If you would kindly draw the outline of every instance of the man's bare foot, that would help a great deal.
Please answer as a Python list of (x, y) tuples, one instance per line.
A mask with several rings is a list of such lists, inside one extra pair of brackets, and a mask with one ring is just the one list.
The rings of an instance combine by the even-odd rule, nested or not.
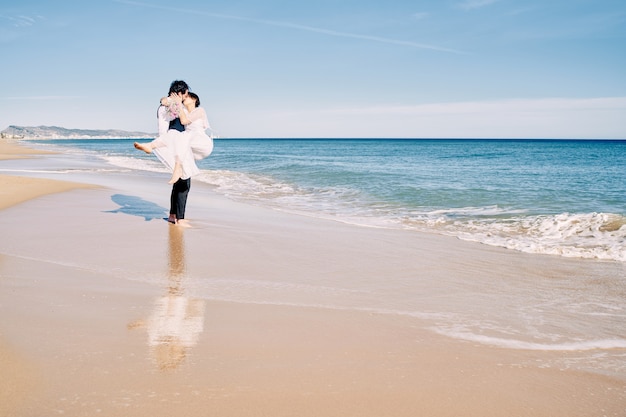
[(176, 225), (182, 227), (189, 228), (191, 227), (190, 223), (186, 220), (185, 219), (181, 219), (176, 222)]
[(176, 215), (172, 214), (170, 214), (167, 220), (169, 223), (176, 224), (177, 220)]
[(134, 142), (134, 146), (136, 149), (144, 151), (144, 152), (149, 154), (152, 153), (152, 149), (151, 145), (147, 144), (137, 143), (139, 142)]
[(173, 171), (171, 179), (167, 182), (170, 184), (174, 184), (175, 183), (181, 178), (182, 174), (182, 169), (179, 164), (176, 164), (176, 165)]

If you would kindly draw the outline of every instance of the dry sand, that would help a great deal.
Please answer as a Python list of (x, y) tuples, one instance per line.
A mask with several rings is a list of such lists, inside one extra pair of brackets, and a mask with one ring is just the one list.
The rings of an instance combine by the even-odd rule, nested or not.
[[(150, 317), (159, 311), (154, 302), (176, 302), (187, 290), (180, 271), (184, 266), (180, 256), (194, 257), (200, 249), (192, 233), (164, 223), (137, 221), (129, 216), (105, 215), (93, 208), (107, 205), (110, 193), (101, 188), (81, 189), (86, 185), (32, 178), (1, 177), (2, 193), (3, 227), (15, 243), (0, 256), (0, 416), (151, 416), (192, 415), (246, 416), (568, 416), (626, 416), (626, 391), (624, 379), (568, 370), (544, 369), (537, 364), (559, 353), (500, 349), (444, 338), (417, 327), (407, 318), (374, 314), (303, 307), (247, 304), (205, 300), (186, 310), (184, 319), (191, 329), (199, 317), (205, 322), (194, 343), (167, 343), (160, 347), (150, 346)], [(212, 274), (226, 274), (234, 268), (259, 274), (290, 273), (299, 269), (329, 268), (309, 259), (332, 241), (352, 242), (378, 232), (348, 227), (318, 227), (313, 220), (278, 230), (276, 225), (286, 220), (283, 214), (262, 217), (262, 225), (230, 207), (214, 207), (215, 217), (203, 226), (214, 228), (214, 240), (203, 249), (217, 253)], [(113, 274), (101, 267), (107, 258), (131, 267), (160, 269), (167, 264), (167, 278), (158, 284)], [(0, 142), (0, 154), (26, 154), (21, 147)], [(448, 240), (427, 236), (425, 246), (445, 248)], [(272, 249), (286, 262), (278, 271), (270, 267)], [(59, 221), (68, 210), (73, 213), (71, 223)], [(177, 255), (184, 232), (188, 245)], [(332, 268), (348, 268), (340, 258)], [(374, 251), (384, 250), (384, 237)]]

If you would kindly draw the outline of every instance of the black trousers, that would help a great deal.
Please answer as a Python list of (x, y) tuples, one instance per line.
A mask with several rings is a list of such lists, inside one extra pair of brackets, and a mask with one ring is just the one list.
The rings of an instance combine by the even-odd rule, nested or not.
[(185, 211), (187, 199), (191, 184), (190, 178), (186, 179), (180, 179), (173, 184), (171, 195), (170, 204), (170, 214), (175, 215), (178, 220), (185, 219)]

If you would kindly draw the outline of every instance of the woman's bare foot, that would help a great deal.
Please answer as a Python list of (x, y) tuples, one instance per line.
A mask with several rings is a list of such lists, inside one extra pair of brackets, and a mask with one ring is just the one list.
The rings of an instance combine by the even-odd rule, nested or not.
[(181, 178), (182, 174), (182, 168), (179, 163), (176, 163), (176, 164), (173, 171), (171, 179), (167, 182), (170, 184), (174, 184), (175, 183)]
[(134, 146), (136, 149), (144, 151), (144, 152), (149, 154), (152, 153), (152, 146), (149, 144), (143, 144), (136, 142), (134, 142)]

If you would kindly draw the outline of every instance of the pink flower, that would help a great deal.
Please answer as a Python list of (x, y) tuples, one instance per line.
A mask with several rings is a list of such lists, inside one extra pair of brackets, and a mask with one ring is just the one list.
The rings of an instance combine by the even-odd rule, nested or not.
[(171, 103), (168, 107), (168, 114), (171, 120), (173, 120), (179, 117), (180, 112), (179, 103)]

